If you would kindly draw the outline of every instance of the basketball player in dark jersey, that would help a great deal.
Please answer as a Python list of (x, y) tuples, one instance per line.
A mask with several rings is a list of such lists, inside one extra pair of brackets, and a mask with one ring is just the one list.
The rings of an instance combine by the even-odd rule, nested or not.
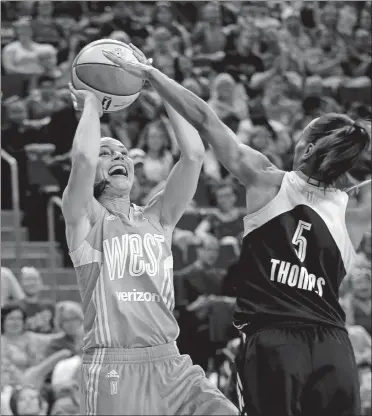
[(172, 312), (174, 307), (173, 266), (171, 247), (172, 232), (194, 195), (203, 161), (204, 147), (197, 131), (166, 103), (170, 120), (176, 135), (181, 153), (180, 159), (174, 167), (163, 190), (143, 208), (131, 203), (129, 197), (134, 178), (134, 168), (125, 146), (114, 138), (100, 138), (100, 120), (102, 105), (92, 92), (74, 89), (70, 86), (74, 107), (82, 112), (71, 151), (72, 169), (63, 197), (62, 209), (66, 225), (66, 235), (72, 261), (76, 270), (84, 314), (84, 351), (81, 390), (81, 414), (132, 415), (219, 414), (238, 415), (238, 410), (206, 377), (200, 366), (193, 366), (189, 356), (180, 356), (175, 342), (180, 330)]
[(105, 56), (133, 74), (149, 81), (162, 97), (199, 131), (200, 136), (211, 144), (219, 161), (246, 186), (247, 215), (244, 219), (244, 236), (237, 282), (237, 300), (233, 323), (245, 334), (245, 343), (237, 360), (242, 412), (252, 416), (355, 416), (360, 414), (358, 376), (354, 355), (345, 326), (345, 315), (338, 301), (338, 289), (342, 280), (351, 269), (357, 248), (366, 229), (370, 228), (371, 216), (370, 209), (347, 210), (348, 195), (334, 185), (351, 168), (370, 144), (370, 136), (367, 129), (343, 114), (328, 114), (314, 120), (304, 129), (295, 150), (293, 171), (285, 172), (278, 169), (262, 154), (239, 142), (235, 134), (221, 122), (211, 108), (202, 100), (148, 64), (142, 52), (131, 46), (140, 63), (133, 65), (104, 51)]

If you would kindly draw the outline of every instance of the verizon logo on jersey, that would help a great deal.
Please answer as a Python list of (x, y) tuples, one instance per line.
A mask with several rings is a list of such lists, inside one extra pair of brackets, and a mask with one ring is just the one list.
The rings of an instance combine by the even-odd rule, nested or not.
[(132, 289), (134, 290), (130, 292), (120, 292), (116, 291), (116, 295), (119, 301), (130, 302), (132, 301), (137, 302), (160, 302), (161, 300), (160, 295), (156, 293), (149, 292), (145, 292), (137, 291), (136, 289)]

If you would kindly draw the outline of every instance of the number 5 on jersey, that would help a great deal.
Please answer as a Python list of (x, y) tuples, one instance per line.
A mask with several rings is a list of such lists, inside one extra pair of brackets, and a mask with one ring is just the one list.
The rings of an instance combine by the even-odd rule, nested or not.
[(307, 222), (301, 220), (300, 219), (296, 230), (293, 237), (292, 242), (295, 247), (295, 252), (302, 263), (305, 259), (306, 255), (307, 244), (307, 240), (302, 234), (304, 230), (310, 230), (311, 228), (311, 224)]

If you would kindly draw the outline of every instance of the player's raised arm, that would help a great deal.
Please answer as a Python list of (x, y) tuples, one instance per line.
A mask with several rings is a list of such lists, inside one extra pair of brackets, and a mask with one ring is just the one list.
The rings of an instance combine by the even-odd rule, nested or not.
[(208, 104), (191, 92), (174, 81), (158, 70), (149, 65), (141, 51), (131, 45), (134, 54), (140, 63), (127, 62), (106, 50), (103, 54), (113, 62), (119, 65), (133, 75), (149, 80), (153, 86), (163, 98), (183, 117), (193, 126), (197, 129), (199, 133), (213, 148), (217, 157), (226, 168), (244, 184), (248, 186), (257, 181), (265, 168), (271, 165), (270, 161), (262, 154), (241, 143), (231, 129), (226, 126), (218, 117)]
[[(76, 131), (71, 151), (72, 166), (67, 187), (64, 192), (62, 200), (62, 210), (67, 227), (67, 235), (70, 224), (76, 228), (83, 219), (89, 219), (90, 214), (94, 208), (96, 202), (93, 196), (93, 192), (96, 169), (100, 148), (100, 118), (102, 114), (102, 109), (101, 104), (94, 94), (88, 91), (80, 90), (76, 90), (70, 85), (71, 94), (75, 109), (82, 110), (82, 115)], [(70, 251), (74, 248), (70, 246)]]
[(191, 125), (167, 103), (164, 103), (179, 146), (180, 152), (180, 159), (173, 168), (168, 178), (163, 191), (160, 215), (160, 220), (163, 226), (173, 229), (189, 205), (195, 193), (201, 170), (204, 158), (205, 150), (201, 139), (196, 129)]

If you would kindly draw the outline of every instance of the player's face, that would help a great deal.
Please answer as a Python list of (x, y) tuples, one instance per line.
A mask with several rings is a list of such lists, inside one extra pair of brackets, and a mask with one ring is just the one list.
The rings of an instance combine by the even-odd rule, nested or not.
[(95, 181), (100, 182), (105, 179), (107, 183), (107, 191), (113, 191), (116, 196), (122, 196), (127, 193), (129, 193), (133, 183), (134, 173), (134, 168), (132, 159), (128, 157), (128, 152), (125, 146), (117, 140), (109, 138), (101, 139), (101, 145), (98, 162)]

